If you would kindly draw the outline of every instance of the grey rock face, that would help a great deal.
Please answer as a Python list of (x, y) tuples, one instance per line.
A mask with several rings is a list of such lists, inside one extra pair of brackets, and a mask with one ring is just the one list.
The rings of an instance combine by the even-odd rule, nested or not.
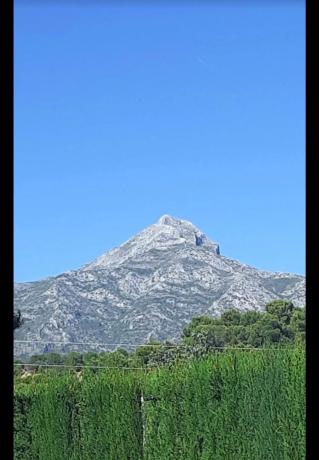
[[(215, 316), (232, 307), (244, 310), (262, 310), (267, 302), (276, 299), (291, 299), (296, 306), (305, 306), (305, 278), (297, 275), (262, 271), (220, 255), (219, 245), (211, 240), (190, 222), (165, 215), (156, 223), (147, 228), (119, 247), (104, 254), (92, 262), (76, 270), (35, 282), (15, 284), (15, 309), (20, 309), (24, 321), (22, 326), (15, 331), (15, 352), (18, 356), (51, 351), (63, 352), (72, 351), (90, 351), (114, 349), (120, 344), (129, 349), (152, 338), (160, 340), (177, 340), (183, 328), (193, 317), (205, 314)], [(73, 342), (79, 345), (56, 344), (52, 342)], [(28, 341), (40, 341), (41, 343), (18, 343), (19, 340)], [(106, 344), (97, 346), (96, 342)]]

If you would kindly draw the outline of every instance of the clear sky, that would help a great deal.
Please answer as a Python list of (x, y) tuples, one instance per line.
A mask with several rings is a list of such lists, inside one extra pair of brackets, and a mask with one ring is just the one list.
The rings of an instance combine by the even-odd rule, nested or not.
[(16, 1), (15, 13), (15, 281), (30, 281), (79, 267), (111, 248), (119, 245), (166, 213), (191, 221), (212, 239), (219, 242), (222, 254), (263, 269), (304, 274), (305, 242), (305, 64), (304, 2), (246, 3), (241, 6), (210, 2), (196, 7), (189, 2), (182, 6), (141, 2), (123, 3), (120, 7), (95, 1), (92, 6), (77, 7), (74, 3), (30, 3)]

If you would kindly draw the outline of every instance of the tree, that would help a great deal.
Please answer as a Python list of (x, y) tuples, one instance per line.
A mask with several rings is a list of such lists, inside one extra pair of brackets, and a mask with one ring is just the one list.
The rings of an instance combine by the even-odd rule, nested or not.
[(18, 328), (22, 325), (23, 321), (21, 317), (21, 311), (19, 310), (16, 311), (18, 312), (14, 312), (13, 321), (13, 326), (14, 330)]
[(242, 315), (240, 311), (234, 309), (230, 309), (230, 310), (225, 311), (221, 316), (220, 320), (223, 324), (231, 326), (232, 325), (239, 325), (241, 320)]
[(279, 342), (284, 341), (284, 337), (281, 330), (280, 324), (278, 320), (275, 316), (268, 314), (263, 314), (260, 320), (255, 323), (249, 327), (250, 332), (249, 337), (249, 345), (253, 347), (258, 347), (266, 345), (274, 344), (278, 344)]
[(260, 312), (253, 310), (249, 310), (251, 311), (248, 311), (241, 313), (240, 325), (244, 326), (248, 326), (254, 324), (258, 321), (260, 320), (261, 314)]
[(81, 353), (77, 352), (71, 352), (64, 356), (64, 364), (68, 366), (74, 366), (75, 370), (79, 371), (83, 365), (83, 356)]
[(295, 308), (292, 302), (281, 300), (277, 300), (267, 304), (266, 311), (261, 312), (257, 311), (252, 311), (242, 312), (238, 310), (231, 309), (224, 312), (219, 319), (214, 319), (207, 316), (197, 317), (193, 318), (189, 325), (185, 326), (182, 336), (182, 342), (190, 346), (194, 346), (206, 353), (207, 351), (217, 347), (261, 347), (266, 345), (284, 343), (292, 343), (298, 338), (299, 341), (304, 340), (305, 334), (305, 310)]
[(35, 364), (40, 364), (47, 363), (47, 358), (45, 354), (35, 354), (34, 356), (33, 354), (29, 360), (30, 363)]
[(58, 353), (51, 352), (44, 355), (45, 359), (45, 362), (52, 365), (63, 364), (63, 357)]
[(293, 332), (295, 336), (296, 341), (299, 341), (303, 342), (305, 341), (306, 329), (306, 315), (305, 308), (295, 308), (295, 310), (291, 318), (290, 327)]
[(99, 358), (99, 365), (107, 367), (128, 367), (128, 354), (127, 350), (119, 349), (112, 352), (106, 352), (100, 353)]
[(219, 324), (219, 320), (217, 320), (205, 315), (202, 316), (194, 317), (193, 317), (191, 321), (183, 330), (182, 334), (182, 338), (184, 338), (191, 337), (194, 332), (195, 331), (203, 326), (207, 326), (215, 324)]
[(295, 308), (292, 302), (284, 300), (276, 300), (271, 302), (266, 305), (266, 312), (278, 318), (278, 319), (282, 324), (289, 325)]
[(155, 357), (156, 356), (162, 352), (161, 342), (153, 340), (152, 340), (143, 346), (139, 346), (135, 351), (132, 357), (132, 363), (137, 366), (141, 366), (148, 365)]
[(191, 327), (186, 329), (186, 334), (183, 334), (183, 342), (190, 347), (193, 348), (193, 351), (196, 356), (200, 356), (204, 355), (210, 351), (224, 348), (225, 345), (231, 341), (229, 335), (231, 331), (228, 327), (223, 324), (211, 321), (208, 325), (206, 319), (203, 319), (203, 322), (196, 320), (196, 326), (192, 325)]
[(220, 324), (222, 325), (212, 325), (204, 326), (194, 337), (198, 343), (204, 347), (206, 351), (216, 348), (221, 348), (225, 346), (229, 340), (229, 332), (227, 326)]

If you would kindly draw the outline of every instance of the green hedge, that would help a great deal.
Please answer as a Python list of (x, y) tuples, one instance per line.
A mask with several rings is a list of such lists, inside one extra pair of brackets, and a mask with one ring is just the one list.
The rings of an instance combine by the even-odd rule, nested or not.
[(300, 346), (293, 349), (277, 349), (265, 351), (240, 351), (215, 353), (208, 359), (180, 364), (171, 369), (163, 368), (153, 371), (105, 370), (95, 373), (86, 371), (81, 382), (74, 376), (49, 373), (33, 377), (24, 382), (19, 380), (15, 387), (15, 460), (202, 460), (303, 460), (305, 456), (305, 394), (304, 351)]
[(141, 420), (140, 399), (141, 401), (139, 378), (126, 372), (116, 372), (112, 371), (108, 373), (99, 373), (95, 376), (89, 376), (83, 381), (79, 395), (79, 411), (81, 438), (77, 459), (90, 460), (103, 460), (107, 459), (126, 460), (138, 460), (142, 458), (142, 444), (143, 428)]
[(212, 359), (193, 363), (173, 370), (162, 370), (158, 373), (150, 376), (146, 383), (145, 388), (150, 400), (145, 403), (146, 421), (146, 440), (145, 452), (147, 460), (167, 460), (171, 459), (196, 460), (223, 460), (227, 459), (258, 460), (303, 459), (305, 455), (304, 448), (305, 405), (304, 396), (304, 353), (299, 349), (288, 351), (279, 350), (259, 352), (237, 352), (217, 353)]
[(77, 427), (78, 421), (75, 417), (76, 413), (75, 384), (73, 377), (66, 375), (50, 377), (43, 375), (32, 383), (16, 385), (14, 402), (15, 442), (15, 459), (20, 460), (34, 459), (53, 460), (76, 459), (75, 450), (77, 444), (79, 431)]

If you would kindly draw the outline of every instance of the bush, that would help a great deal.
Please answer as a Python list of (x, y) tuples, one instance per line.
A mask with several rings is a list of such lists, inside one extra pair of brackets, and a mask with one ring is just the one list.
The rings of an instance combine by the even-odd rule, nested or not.
[(154, 371), (102, 370), (95, 373), (85, 369), (81, 383), (73, 375), (41, 374), (25, 383), (19, 382), (15, 385), (14, 405), (15, 413), (15, 460), (139, 460), (143, 458), (150, 460), (302, 460), (305, 456), (305, 395), (304, 348), (300, 346), (292, 348), (284, 347), (253, 351), (227, 351), (213, 354), (208, 358), (176, 364), (169, 369), (164, 367)]

